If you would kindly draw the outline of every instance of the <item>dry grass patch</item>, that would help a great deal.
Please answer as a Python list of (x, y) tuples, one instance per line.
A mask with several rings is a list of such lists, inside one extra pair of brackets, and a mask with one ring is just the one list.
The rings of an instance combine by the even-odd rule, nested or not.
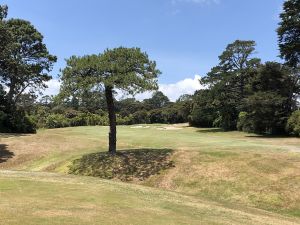
[(217, 201), (246, 205), (298, 216), (300, 216), (300, 159), (299, 155), (287, 154), (279, 153), (275, 154), (249, 153), (238, 154), (230, 151), (201, 152), (197, 151), (181, 151), (174, 154), (173, 160), (176, 166), (172, 171), (168, 171), (160, 176), (154, 177), (145, 182), (146, 185), (172, 190)]

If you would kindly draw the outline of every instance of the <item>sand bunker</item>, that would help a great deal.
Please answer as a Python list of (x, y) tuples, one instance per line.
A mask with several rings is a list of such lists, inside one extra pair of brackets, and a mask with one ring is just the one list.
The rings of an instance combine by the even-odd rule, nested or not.
[(184, 128), (181, 127), (169, 126), (167, 127), (162, 127), (156, 128), (159, 130), (180, 130)]
[(151, 127), (149, 126), (134, 126), (129, 128), (133, 129), (146, 129)]

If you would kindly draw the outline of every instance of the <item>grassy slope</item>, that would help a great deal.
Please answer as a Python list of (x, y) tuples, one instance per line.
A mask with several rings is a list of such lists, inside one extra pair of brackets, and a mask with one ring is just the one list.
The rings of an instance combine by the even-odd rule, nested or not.
[[(173, 157), (176, 167), (142, 182), (142, 184), (183, 193), (198, 199), (206, 199), (221, 202), (229, 206), (237, 204), (241, 207), (255, 207), (292, 215), (300, 217), (300, 140), (296, 138), (268, 138), (253, 136), (238, 132), (231, 132), (225, 133), (210, 129), (185, 128), (180, 130), (158, 130), (156, 125), (146, 129), (134, 129), (124, 126), (118, 128), (118, 149), (136, 149), (145, 148), (160, 149), (164, 148), (176, 150)], [(0, 135), (0, 147), (7, 152), (14, 153), (13, 157), (6, 162), (0, 163), (0, 169), (14, 169), (32, 171), (47, 171), (66, 172), (70, 162), (84, 154), (106, 150), (107, 140), (107, 127), (79, 127), (71, 128), (39, 131), (37, 135), (22, 136), (20, 137)]]
[(18, 225), (19, 224), (27, 225), (38, 224), (64, 225), (69, 224), (143, 224), (185, 224), (189, 225), (196, 224), (276, 224), (289, 225), (300, 223), (299, 220), (288, 218), (256, 209), (244, 209), (245, 211), (232, 208), (226, 208), (222, 205), (204, 201), (172, 192), (162, 191), (137, 185), (102, 180), (88, 177), (72, 176), (66, 176), (48, 173), (0, 171), (0, 213), (1, 219), (0, 224)]

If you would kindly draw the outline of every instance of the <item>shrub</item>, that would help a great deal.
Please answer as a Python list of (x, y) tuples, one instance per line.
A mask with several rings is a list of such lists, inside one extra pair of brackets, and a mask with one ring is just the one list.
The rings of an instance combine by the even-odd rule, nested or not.
[(118, 115), (117, 118), (117, 124), (120, 125), (129, 125), (133, 124), (133, 120), (132, 115), (127, 116), (123, 117), (122, 117)]
[(64, 115), (58, 114), (52, 114), (47, 117), (45, 127), (48, 128), (58, 128), (67, 127), (71, 125), (70, 120), (63, 116)]
[(2, 111), (0, 111), (0, 132), (17, 133), (35, 133), (36, 131), (36, 125), (33, 119), (25, 114), (25, 112), (18, 110), (15, 111), (10, 113), (6, 113)]
[(5, 112), (1, 111), (0, 112), (0, 132), (6, 132), (6, 128), (7, 129), (5, 126), (7, 119), (8, 116)]
[(297, 135), (295, 136), (300, 136), (300, 110), (296, 110), (298, 111), (293, 112), (291, 116), (289, 118), (287, 122), (286, 129), (286, 131), (290, 134)]
[(155, 110), (151, 110), (149, 113), (149, 117), (150, 123), (165, 123), (167, 122), (165, 118), (164, 117), (163, 111), (160, 109), (153, 109)]
[(142, 111), (138, 111), (132, 114), (132, 123), (135, 124), (145, 124), (150, 123), (149, 115), (148, 114), (146, 110), (140, 110)]
[(253, 128), (251, 125), (250, 119), (247, 112), (240, 112), (237, 124), (237, 130), (247, 132), (253, 132), (254, 129)]

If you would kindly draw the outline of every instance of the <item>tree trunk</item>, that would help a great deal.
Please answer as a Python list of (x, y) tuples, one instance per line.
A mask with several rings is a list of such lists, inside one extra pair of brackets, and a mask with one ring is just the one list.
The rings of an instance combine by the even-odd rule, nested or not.
[(113, 88), (108, 86), (105, 86), (105, 91), (107, 106), (109, 117), (109, 124), (110, 128), (109, 135), (109, 153), (114, 154), (116, 153), (116, 117), (114, 103), (113, 92)]

